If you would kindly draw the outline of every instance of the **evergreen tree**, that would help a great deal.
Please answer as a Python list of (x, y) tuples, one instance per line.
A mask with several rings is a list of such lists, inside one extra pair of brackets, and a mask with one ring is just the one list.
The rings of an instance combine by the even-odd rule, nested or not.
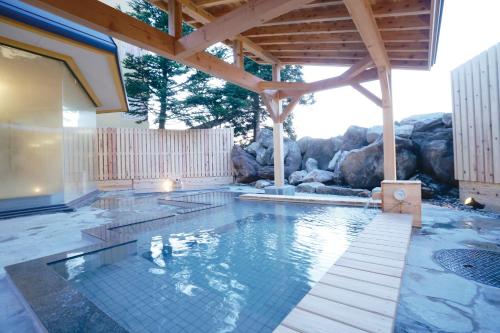
[[(125, 75), (125, 84), (127, 91), (131, 113), (141, 117), (145, 120), (149, 114), (154, 113), (158, 115), (155, 121), (159, 124), (159, 128), (164, 128), (166, 121), (170, 119), (178, 119), (191, 128), (209, 128), (228, 125), (234, 127), (235, 135), (247, 140), (255, 139), (262, 124), (269, 117), (258, 94), (245, 89), (233, 84), (214, 78), (207, 74), (171, 60), (152, 54), (148, 54), (141, 56), (128, 55), (123, 63), (127, 71)], [(140, 0), (130, 0), (129, 4), (132, 10), (129, 14), (164, 32), (168, 32), (168, 15), (146, 1)], [(272, 74), (272, 69), (270, 65), (260, 65), (249, 59), (245, 58), (244, 65), (246, 71), (266, 80), (271, 80)], [(282, 81), (302, 81), (302, 66), (285, 66), (281, 72)], [(231, 57), (227, 47), (212, 47), (209, 52), (222, 59)], [(290, 137), (294, 137), (293, 119), (291, 115), (284, 124), (284, 129)], [(312, 95), (302, 98), (301, 103), (313, 103)], [(183, 24), (183, 34), (189, 33), (193, 29)]]
[[(128, 70), (125, 74), (125, 85), (127, 92), (130, 109), (130, 113), (137, 116), (143, 121), (147, 120), (148, 115), (155, 114), (156, 116), (155, 123), (158, 123), (159, 128), (165, 128), (165, 122), (173, 117), (177, 110), (183, 106), (179, 102), (178, 94), (182, 91), (185, 80), (184, 76), (191, 70), (188, 67), (182, 64), (151, 53), (139, 57), (128, 54), (123, 63), (124, 67)], [(162, 31), (168, 32), (168, 16), (156, 7), (145, 1), (139, 0), (131, 0), (129, 4), (132, 10), (129, 15), (141, 20)], [(189, 26), (184, 26), (182, 30), (190, 30)]]
[[(187, 116), (184, 120), (189, 126), (200, 128), (208, 128), (219, 125), (228, 124), (234, 128), (235, 134), (248, 141), (256, 138), (262, 123), (270, 117), (262, 102), (259, 94), (253, 92), (228, 82), (215, 85), (211, 82), (205, 82), (201, 84), (195, 80), (187, 82), (186, 89), (190, 93), (184, 101), (185, 109), (196, 113), (196, 117)], [(265, 80), (272, 80), (272, 65), (261, 65), (249, 59), (245, 58), (244, 62), (245, 70)], [(281, 71), (281, 77), (283, 81), (303, 81), (302, 66), (285, 66)], [(288, 136), (294, 138), (295, 134), (293, 127), (293, 114), (284, 122), (284, 129)], [(308, 95), (301, 99), (301, 104), (309, 104), (314, 102), (312, 95)], [(224, 52), (220, 51), (219, 56)]]

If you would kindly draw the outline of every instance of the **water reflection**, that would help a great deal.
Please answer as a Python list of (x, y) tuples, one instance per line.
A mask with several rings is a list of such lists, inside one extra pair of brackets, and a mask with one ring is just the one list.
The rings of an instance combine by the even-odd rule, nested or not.
[[(234, 206), (243, 208), (214, 210), (198, 215), (191, 220), (184, 218), (164, 229), (141, 237), (137, 243), (139, 256), (130, 257), (115, 263), (116, 269), (100, 268), (79, 274), (75, 285), (90, 299), (131, 332), (169, 332), (186, 331), (209, 332), (271, 332), (342, 253), (350, 241), (370, 218), (362, 209), (280, 205), (269, 205), (270, 209), (262, 209), (265, 205), (238, 204)], [(122, 315), (133, 312), (133, 316)]]

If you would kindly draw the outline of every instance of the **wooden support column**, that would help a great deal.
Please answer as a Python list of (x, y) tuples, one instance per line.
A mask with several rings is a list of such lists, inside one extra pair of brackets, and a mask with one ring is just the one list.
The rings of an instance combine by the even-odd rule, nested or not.
[(392, 98), (391, 71), (390, 68), (384, 67), (378, 69), (382, 95), (383, 123), (383, 142), (384, 164), (384, 180), (397, 180), (396, 167), (396, 160), (395, 141), (394, 124)]
[[(277, 103), (276, 111), (277, 115), (276, 119), (273, 119), (273, 132), (274, 154), (274, 172), (275, 186), (279, 187), (284, 186), (284, 152), (283, 129), (283, 123), (280, 119), (282, 112), (282, 107), (281, 102), (278, 95), (274, 99), (274, 103)], [(281, 76), (280, 74), (281, 66), (277, 65), (272, 65), (272, 77), (273, 81), (277, 82), (281, 81)]]
[(169, 34), (176, 39), (182, 38), (182, 8), (180, 3), (176, 0), (168, 0), (168, 26)]
[(243, 48), (243, 44), (240, 39), (235, 39), (233, 43), (233, 55), (234, 65), (239, 68), (244, 68), (244, 59)]

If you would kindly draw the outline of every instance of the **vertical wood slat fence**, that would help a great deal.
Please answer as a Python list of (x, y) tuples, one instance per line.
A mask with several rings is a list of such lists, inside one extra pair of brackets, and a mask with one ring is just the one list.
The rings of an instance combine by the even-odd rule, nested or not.
[(454, 138), (455, 178), (460, 181), (477, 182), (496, 184), (500, 184), (500, 43), (459, 67), (452, 72)]
[(229, 177), (233, 175), (232, 163), (230, 155), (234, 140), (232, 128), (216, 129), (189, 130), (183, 131), (171, 130), (110, 128), (97, 129), (97, 159), (98, 171), (97, 180), (159, 179), (170, 178)]

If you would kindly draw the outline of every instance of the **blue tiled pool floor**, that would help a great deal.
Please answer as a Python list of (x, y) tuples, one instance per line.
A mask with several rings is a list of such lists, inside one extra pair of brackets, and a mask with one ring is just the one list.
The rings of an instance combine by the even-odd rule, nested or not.
[[(423, 229), (414, 233), (410, 246), (397, 317), (396, 332), (485, 332), (495, 333), (500, 332), (500, 322), (497, 317), (500, 312), (500, 288), (489, 287), (463, 278), (444, 270), (431, 259), (435, 250), (450, 248), (479, 248), (500, 252), (500, 218), (486, 218), (473, 211), (465, 212), (428, 205), (424, 205), (423, 214)], [(72, 213), (64, 213), (23, 217), (2, 221), (2, 228), (0, 232), (0, 266), (2, 266), (88, 245), (89, 241), (80, 239), (80, 230), (110, 222), (109, 216), (121, 217), (130, 215), (126, 205), (117, 211), (115, 206), (83, 207)], [(31, 333), (36, 331), (28, 314), (7, 282), (4, 271), (0, 268), (0, 332)], [(129, 200), (132, 193), (125, 191), (105, 193), (102, 198), (114, 197), (118, 199)], [(150, 207), (156, 206), (156, 200), (150, 200)], [(240, 191), (246, 192), (247, 188), (239, 187)], [(288, 212), (279, 212), (283, 215), (289, 215)], [(251, 214), (260, 213), (254, 210)]]
[(203, 219), (186, 217), (182, 223), (176, 223), (163, 230), (140, 236), (135, 254), (120, 260), (114, 260), (114, 252), (121, 250), (116, 248), (58, 263), (52, 266), (95, 304), (130, 332), (272, 332), (293, 308), (343, 252), (350, 242), (378, 211), (358, 208), (243, 202), (237, 200), (228, 206), (205, 211)]

